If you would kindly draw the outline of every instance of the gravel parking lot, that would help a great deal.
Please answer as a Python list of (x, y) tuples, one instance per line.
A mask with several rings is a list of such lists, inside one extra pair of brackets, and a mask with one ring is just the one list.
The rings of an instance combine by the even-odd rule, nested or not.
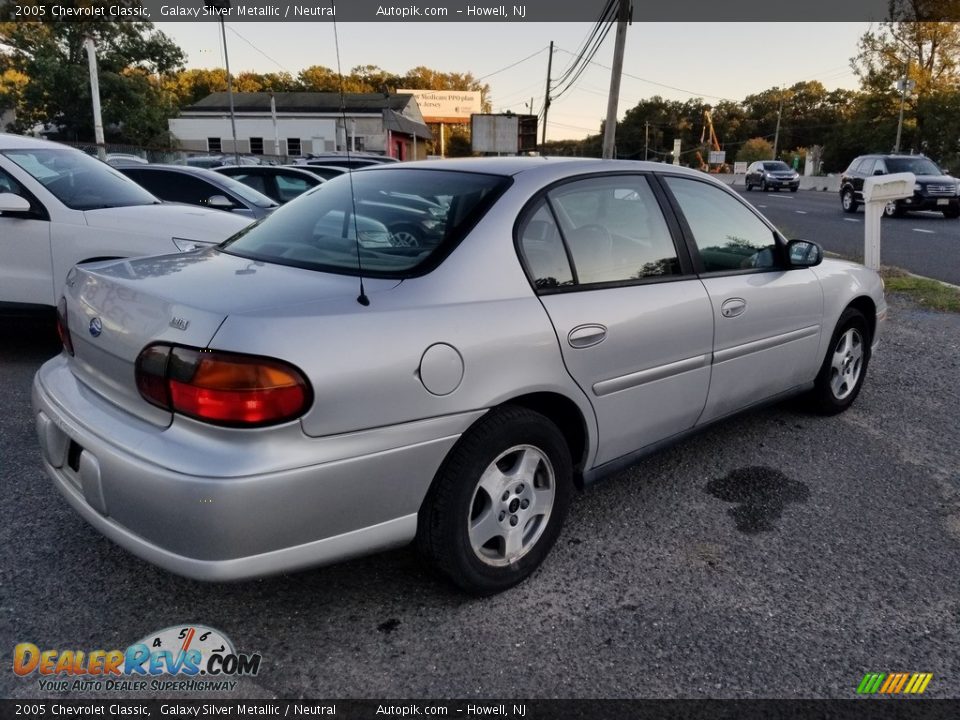
[(49, 327), (0, 320), (3, 413), (0, 420), (3, 521), (0, 525), (0, 652), (4, 657), (0, 696), (43, 697), (35, 677), (15, 678), (8, 662), (14, 643), (31, 642), (44, 648), (123, 649), (154, 630), (182, 623), (201, 623), (222, 630), (242, 651), (263, 653), (260, 675), (242, 682), (235, 696), (323, 697), (656, 698), (852, 697), (865, 672), (932, 672), (929, 697), (960, 697), (960, 422), (960, 316), (926, 312), (904, 298), (892, 297), (889, 327), (859, 399), (848, 413), (824, 420), (788, 403), (734, 418), (579, 495), (556, 548), (533, 579), (497, 597), (480, 600), (463, 597), (428, 573), (409, 549), (295, 575), (230, 585), (199, 584), (153, 568), (106, 541), (69, 509), (40, 469), (30, 405), (30, 381), (39, 364), (57, 350)]

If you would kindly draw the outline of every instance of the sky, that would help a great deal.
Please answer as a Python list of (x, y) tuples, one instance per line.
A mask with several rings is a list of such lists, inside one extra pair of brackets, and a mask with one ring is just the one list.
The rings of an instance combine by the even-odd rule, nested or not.
[[(340, 65), (345, 73), (357, 65), (376, 65), (397, 75), (421, 65), (443, 72), (469, 72), (490, 85), (493, 112), (526, 113), (532, 98), (535, 113), (542, 108), (545, 91), (549, 42), (555, 43), (551, 77), (556, 78), (567, 68), (592, 28), (593, 23), (337, 23), (337, 39), (332, 23), (273, 23), (227, 22), (226, 35), (231, 73), (288, 71), (295, 76), (302, 69), (316, 64), (337, 69), (336, 39), (340, 49)], [(819, 80), (829, 89), (858, 87), (849, 65), (859, 38), (869, 27), (868, 23), (687, 23), (635, 23), (628, 28), (618, 118), (642, 99), (660, 95), (668, 99), (742, 100), (749, 94), (802, 81)], [(611, 32), (576, 85), (552, 102), (547, 120), (549, 140), (581, 138), (598, 132), (606, 107), (615, 34)], [(210, 22), (155, 23), (185, 51), (190, 68), (223, 67), (219, 24)]]

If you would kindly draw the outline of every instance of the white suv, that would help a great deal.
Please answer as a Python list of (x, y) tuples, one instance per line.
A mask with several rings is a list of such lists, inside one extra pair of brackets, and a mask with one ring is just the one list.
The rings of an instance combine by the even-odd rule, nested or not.
[(252, 219), (197, 207), (164, 203), (107, 164), (62, 144), (0, 133), (0, 309), (25, 309), (57, 305), (69, 269), (76, 263), (101, 259), (176, 252), (200, 244), (220, 243), (249, 224)]

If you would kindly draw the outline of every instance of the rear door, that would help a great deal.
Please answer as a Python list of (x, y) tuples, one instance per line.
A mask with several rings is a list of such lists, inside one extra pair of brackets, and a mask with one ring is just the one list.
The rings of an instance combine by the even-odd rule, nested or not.
[(662, 180), (675, 201), (696, 267), (710, 300), (714, 322), (713, 365), (709, 393), (700, 423), (707, 422), (791, 389), (815, 378), (823, 312), (822, 290), (814, 272), (808, 268), (788, 268), (784, 245), (772, 228), (738, 196), (712, 183), (689, 177), (665, 176)]
[(685, 249), (678, 253), (679, 230), (674, 221), (672, 232), (656, 198), (663, 193), (641, 173), (577, 179), (553, 187), (530, 206), (519, 222), (519, 245), (527, 271), (555, 327), (567, 370), (589, 398), (598, 419), (599, 445), (593, 464), (597, 466), (692, 427), (704, 407), (709, 383), (713, 322), (710, 301), (702, 283), (695, 276)]

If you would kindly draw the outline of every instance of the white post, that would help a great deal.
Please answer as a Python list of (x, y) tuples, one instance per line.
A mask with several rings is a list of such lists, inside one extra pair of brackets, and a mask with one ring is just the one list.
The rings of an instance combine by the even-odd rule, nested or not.
[(865, 216), (864, 225), (865, 229), (864, 264), (868, 268), (879, 271), (880, 267), (881, 225), (882, 214), (885, 206), (885, 202), (872, 202), (865, 204), (864, 210)]
[(271, 92), (270, 97), (271, 114), (274, 133), (274, 139), (275, 143), (274, 150), (274, 154), (279, 158), (281, 154), (279, 142), (278, 122), (277, 117), (275, 99), (274, 93)]
[(881, 222), (884, 209), (888, 203), (913, 196), (916, 179), (915, 174), (907, 172), (865, 178), (863, 190), (865, 226), (864, 265), (876, 271), (880, 270)]
[(94, 120), (95, 139), (97, 147), (97, 154), (100, 160), (106, 161), (106, 152), (102, 119), (98, 78), (98, 72), (95, 43), (91, 37), (87, 37), (84, 41), (84, 47), (88, 56), (88, 60)]

